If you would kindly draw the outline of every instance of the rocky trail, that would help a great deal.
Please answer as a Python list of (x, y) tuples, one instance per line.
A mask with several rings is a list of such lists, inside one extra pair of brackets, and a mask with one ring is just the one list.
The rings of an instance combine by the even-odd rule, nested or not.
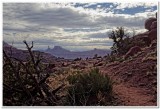
[(121, 83), (119, 84), (113, 85), (113, 92), (117, 95), (118, 95), (119, 98), (122, 103), (121, 105), (130, 106), (155, 106), (156, 104), (154, 100), (154, 96), (149, 94), (148, 95), (149, 91), (146, 89), (135, 87), (130, 86), (123, 83)]
[(112, 76), (108, 76), (111, 77), (113, 82), (114, 82), (113, 85), (113, 93), (117, 96), (116, 99), (117, 97), (119, 102), (120, 100), (120, 105), (129, 106), (154, 106), (158, 105), (156, 103), (156, 96), (154, 94), (153, 90), (150, 89), (145, 87), (134, 86), (133, 84), (126, 82), (122, 82), (125, 80), (121, 80), (118, 76), (114, 77)]
[(142, 61), (144, 60), (146, 55), (150, 53), (154, 52), (154, 49), (147, 48), (144, 50), (145, 51), (138, 54), (140, 55), (135, 56), (133, 60), (128, 60), (124, 62), (115, 62), (108, 64), (109, 65), (99, 67), (102, 73), (106, 75), (106, 74), (111, 78), (114, 83), (113, 84), (113, 93), (116, 95), (120, 102), (120, 105), (129, 106), (154, 106), (158, 105), (156, 103), (157, 100), (156, 95), (157, 92), (155, 91), (157, 90), (155, 84), (157, 83), (156, 81), (157, 75), (152, 68), (152, 72), (150, 69), (153, 67), (156, 67), (156, 60), (150, 60)]

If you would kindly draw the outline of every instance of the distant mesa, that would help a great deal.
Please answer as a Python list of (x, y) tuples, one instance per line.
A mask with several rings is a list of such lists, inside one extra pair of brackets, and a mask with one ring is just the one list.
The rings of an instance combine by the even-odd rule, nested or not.
[[(42, 52), (41, 50), (41, 52), (44, 56), (49, 58), (51, 59), (55, 59), (56, 57), (59, 58), (69, 59), (84, 58), (82, 59), (89, 58), (93, 58), (95, 55), (96, 54), (99, 56), (104, 56), (110, 53), (110, 50), (106, 50), (94, 48), (93, 50), (83, 51), (73, 51), (67, 50), (60, 46), (55, 46), (52, 48), (51, 49), (48, 45), (48, 48)], [(28, 52), (25, 50), (21, 50), (14, 47), (10, 45), (3, 41), (3, 49), (8, 53), (6, 54), (10, 54), (11, 49), (12, 49), (12, 53), (13, 57), (19, 58), (23, 60), (26, 60), (26, 57), (28, 57)], [(39, 51), (34, 51), (37, 52)]]
[(60, 46), (54, 46), (54, 49), (62, 49), (62, 47)]
[(70, 52), (70, 51), (65, 49), (60, 46), (53, 46), (55, 47), (51, 49), (50, 47), (46, 50), (44, 51), (50, 53), (51, 54), (55, 52), (59, 54), (60, 52), (60, 54), (63, 53)]
[(104, 56), (108, 54), (109, 52), (110, 54), (110, 50), (105, 50), (94, 48), (93, 50), (83, 51), (78, 51), (80, 52), (76, 51), (73, 51), (67, 50), (63, 48), (60, 46), (53, 46), (55, 47), (51, 49), (49, 46), (47, 50), (44, 51), (51, 54), (54, 56), (67, 59), (71, 59), (82, 58), (90, 58), (94, 57), (95, 53), (96, 54), (99, 56)]

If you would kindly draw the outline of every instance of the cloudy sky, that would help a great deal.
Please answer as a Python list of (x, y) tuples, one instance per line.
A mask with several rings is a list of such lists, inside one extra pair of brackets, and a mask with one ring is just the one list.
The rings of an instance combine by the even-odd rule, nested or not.
[(34, 49), (46, 49), (49, 45), (51, 49), (55, 46), (61, 46), (69, 50), (76, 51), (82, 51), (96, 48), (103, 49), (109, 49), (112, 44), (112, 40), (108, 39), (108, 34), (117, 27), (121, 26), (125, 27), (128, 32), (132, 32), (134, 30), (138, 33), (146, 31), (144, 28), (144, 24), (145, 20), (149, 17), (154, 17), (157, 10), (157, 2), (153, 3), (64, 3), (34, 3), (3, 3), (3, 40), (10, 44), (14, 41), (14, 46), (23, 50), (25, 47), (22, 40), (26, 40), (29, 42), (34, 41)]

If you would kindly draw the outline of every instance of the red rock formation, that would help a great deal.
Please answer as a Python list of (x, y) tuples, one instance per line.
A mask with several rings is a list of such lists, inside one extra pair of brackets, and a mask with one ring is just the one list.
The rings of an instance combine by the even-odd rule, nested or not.
[(152, 41), (157, 39), (157, 12), (156, 14), (156, 18), (150, 17), (152, 18), (147, 19), (145, 22), (145, 29), (146, 29), (150, 30), (148, 32), (148, 36), (147, 34), (148, 37), (151, 41), (152, 43)]
[(153, 29), (157, 28), (157, 21), (153, 21), (155, 22), (152, 22), (150, 29), (152, 30)]
[(152, 18), (147, 19), (145, 22), (145, 29), (150, 30), (152, 29), (150, 28), (152, 24), (152, 22), (156, 21), (157, 19), (152, 17)]
[(152, 29), (151, 32), (150, 30), (148, 36), (151, 40), (152, 41), (156, 39), (157, 39), (157, 27), (156, 29)]

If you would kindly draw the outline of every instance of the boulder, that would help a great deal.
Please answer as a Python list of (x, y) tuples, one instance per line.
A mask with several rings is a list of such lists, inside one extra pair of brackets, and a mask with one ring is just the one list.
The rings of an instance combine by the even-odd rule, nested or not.
[(126, 59), (130, 56), (132, 56), (136, 54), (141, 51), (141, 48), (138, 46), (133, 46), (135, 47), (131, 47), (124, 57), (124, 59)]
[(157, 41), (156, 40), (152, 41), (152, 43), (150, 44), (150, 48), (152, 48), (152, 49), (157, 47)]
[(157, 21), (153, 21), (150, 28), (151, 30), (157, 28)]
[(152, 24), (152, 22), (156, 21), (157, 19), (152, 17), (152, 18), (147, 19), (145, 22), (145, 29), (150, 30), (152, 30), (150, 28)]
[(153, 30), (149, 31), (148, 37), (150, 38), (151, 42), (156, 39), (157, 39), (157, 29), (151, 29)]

